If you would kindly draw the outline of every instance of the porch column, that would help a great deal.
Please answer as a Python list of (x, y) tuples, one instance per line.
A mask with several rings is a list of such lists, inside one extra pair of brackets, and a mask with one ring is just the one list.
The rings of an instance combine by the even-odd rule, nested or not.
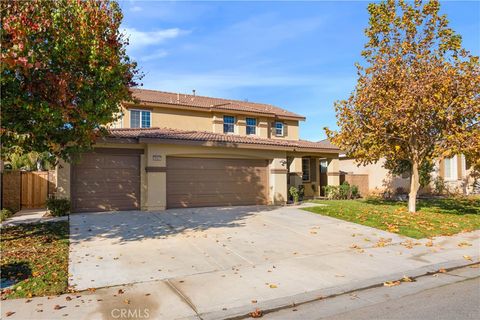
[(289, 178), (290, 186), (294, 186), (298, 188), (299, 186), (303, 184), (302, 179), (302, 158), (300, 157), (295, 157), (292, 161), (290, 165), (289, 170), (290, 175)]
[(150, 211), (159, 210), (166, 210), (166, 204), (166, 155), (159, 146), (153, 145), (147, 145), (147, 150), (144, 161), (145, 166), (142, 175), (142, 195), (142, 210)]
[(339, 162), (339, 159), (337, 158), (328, 158), (327, 161), (327, 184), (329, 185), (338, 186), (340, 183)]
[(287, 182), (287, 176), (288, 172), (287, 167), (287, 160), (285, 156), (280, 158), (274, 158), (271, 162), (269, 166), (269, 187), (270, 185), (269, 201), (271, 204), (278, 205), (285, 205), (288, 199)]
[(313, 158), (312, 160), (314, 164), (315, 176), (315, 183), (316, 187), (315, 192), (315, 196), (318, 196), (319, 198), (321, 192), (320, 175), (321, 174), (320, 169), (320, 159), (318, 158)]

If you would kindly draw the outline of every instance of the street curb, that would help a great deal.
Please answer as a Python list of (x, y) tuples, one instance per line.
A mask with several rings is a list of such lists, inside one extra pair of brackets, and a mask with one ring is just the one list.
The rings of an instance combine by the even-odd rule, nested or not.
[(270, 313), (308, 303), (325, 299), (331, 298), (356, 291), (366, 290), (372, 288), (382, 286), (384, 282), (400, 280), (405, 276), (414, 279), (419, 277), (437, 273), (440, 268), (449, 271), (478, 264), (480, 256), (472, 256), (472, 262), (468, 262), (464, 259), (455, 260), (437, 263), (400, 273), (393, 273), (387, 276), (380, 276), (343, 285), (320, 289), (291, 296), (279, 298), (261, 302), (254, 305), (243, 306), (221, 311), (215, 311), (204, 313), (199, 313), (198, 316), (203, 320), (223, 319), (226, 320), (237, 320), (250, 318), (250, 313), (258, 309), (264, 314)]

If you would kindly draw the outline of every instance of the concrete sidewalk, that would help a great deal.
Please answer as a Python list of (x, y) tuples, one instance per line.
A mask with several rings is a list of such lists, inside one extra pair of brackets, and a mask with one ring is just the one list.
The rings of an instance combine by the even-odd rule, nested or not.
[[(398, 243), (376, 243), (367, 248), (359, 249), (355, 248), (322, 256), (301, 256), (297, 259), (278, 261), (273, 265), (267, 261), (263, 264), (251, 265), (236, 268), (176, 277), (164, 280), (146, 282), (125, 286), (118, 286), (49, 298), (22, 299), (2, 301), (2, 317), (8, 312), (16, 312), (7, 319), (108, 319), (131, 318), (170, 319), (221, 319), (244, 316), (256, 309), (269, 310), (314, 300), (381, 284), (386, 281), (397, 280), (404, 276), (415, 277), (437, 271), (441, 268), (454, 268), (478, 262), (480, 240), (480, 230), (450, 237), (440, 237), (433, 239), (433, 245), (428, 239)], [(477, 273), (480, 269), (471, 269)]]
[(59, 217), (47, 216), (47, 209), (23, 209), (16, 213), (12, 216), (1, 223), (1, 227), (14, 226), (23, 224), (44, 223), (49, 222), (66, 221), (68, 220), (68, 216)]

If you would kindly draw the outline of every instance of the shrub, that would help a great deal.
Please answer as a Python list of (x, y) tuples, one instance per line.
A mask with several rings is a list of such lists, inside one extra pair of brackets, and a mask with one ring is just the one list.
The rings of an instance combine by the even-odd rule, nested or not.
[(13, 215), (12, 211), (9, 210), (5, 208), (3, 209), (1, 209), (0, 214), (0, 222), (3, 222), (4, 221)]
[(339, 187), (339, 195), (340, 199), (350, 199), (351, 195), (351, 192), (350, 185), (348, 182), (344, 181)]
[(290, 195), (293, 199), (294, 203), (297, 203), (299, 200), (300, 195), (299, 192), (298, 188), (294, 186), (291, 186), (289, 190), (289, 193)]
[(353, 185), (351, 186), (348, 182), (344, 182), (339, 186), (333, 186), (329, 185), (325, 186), (324, 187), (325, 196), (329, 199), (349, 199), (356, 198), (360, 195), (359, 194), (358, 186)]
[(351, 188), (351, 197), (354, 199), (359, 197), (359, 190), (358, 186), (354, 185), (352, 185)]
[(305, 193), (305, 189), (304, 185), (300, 185), (298, 188), (299, 194), (299, 199), (301, 202), (304, 198)]
[(443, 178), (439, 176), (435, 178), (434, 183), (434, 193), (439, 195), (445, 193), (447, 190), (446, 184)]
[(48, 198), (46, 204), (47, 204), (47, 208), (53, 216), (59, 217), (60, 216), (64, 216), (70, 213), (71, 207), (70, 201), (67, 199)]

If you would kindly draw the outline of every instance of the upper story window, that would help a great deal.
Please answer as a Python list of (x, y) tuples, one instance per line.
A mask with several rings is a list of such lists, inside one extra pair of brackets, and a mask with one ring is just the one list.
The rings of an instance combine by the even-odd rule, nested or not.
[(284, 136), (284, 124), (281, 122), (275, 122), (275, 135), (278, 136)]
[(133, 128), (150, 128), (151, 124), (151, 113), (150, 111), (140, 110), (131, 110), (130, 113), (130, 127)]
[(310, 181), (310, 158), (302, 158), (302, 180), (305, 181)]
[(254, 118), (246, 118), (246, 134), (249, 135), (254, 135), (256, 134), (256, 130), (257, 120)]
[(234, 133), (235, 131), (235, 117), (233, 116), (224, 116), (223, 119), (223, 132), (226, 133)]

